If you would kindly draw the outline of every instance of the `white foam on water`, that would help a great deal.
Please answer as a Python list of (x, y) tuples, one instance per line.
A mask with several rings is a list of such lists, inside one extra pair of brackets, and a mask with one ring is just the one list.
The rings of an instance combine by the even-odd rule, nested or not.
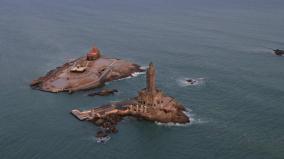
[(196, 118), (192, 116), (190, 119), (190, 125), (199, 124), (204, 124), (209, 122), (207, 121), (199, 118), (197, 120)]
[(134, 73), (133, 72), (131, 76), (133, 77), (136, 77), (140, 75), (145, 74), (145, 72), (135, 72)]
[(165, 123), (155, 122), (157, 125), (162, 126), (172, 127), (173, 126), (184, 127), (189, 126), (195, 124), (201, 124), (208, 123), (208, 121), (201, 119), (200, 118), (196, 119), (194, 114), (192, 114), (190, 109), (188, 109), (185, 111), (184, 112), (186, 115), (187, 116), (189, 117), (190, 121), (189, 123), (184, 124), (169, 122), (171, 123)]
[(183, 112), (190, 120), (190, 122), (188, 123), (183, 124), (179, 123), (175, 123), (171, 122), (167, 123), (155, 122), (157, 125), (162, 126), (169, 126), (170, 127), (175, 126), (179, 126), (183, 127), (188, 126), (191, 124), (191, 119), (190, 114), (191, 110), (187, 108), (185, 112), (184, 110)]
[(166, 123), (156, 122), (154, 123), (160, 126), (165, 126), (169, 127), (176, 126), (181, 127), (185, 127), (190, 125), (190, 123), (183, 124), (170, 122), (171, 123)]
[[(204, 84), (205, 82), (205, 78), (181, 78), (177, 79), (177, 81), (178, 85), (182, 87), (193, 86), (199, 86)], [(189, 80), (190, 79), (194, 82), (190, 83), (192, 82), (187, 82), (187, 80)]]
[(91, 141), (94, 142), (101, 144), (104, 144), (108, 142), (111, 138), (110, 136), (109, 136), (102, 138), (101, 139), (94, 136), (91, 136)]
[(129, 79), (137, 77), (140, 75), (145, 74), (145, 72), (136, 72), (132, 73), (130, 76), (123, 78), (117, 80), (117, 81)]
[(144, 70), (148, 69), (148, 65), (144, 65), (146, 66), (141, 66), (140, 69)]
[(109, 136), (101, 138), (96, 138), (96, 142), (102, 144), (104, 144), (110, 140), (112, 138)]
[(193, 114), (191, 109), (187, 108), (186, 111), (187, 112), (183, 112), (190, 118), (190, 125), (195, 124), (202, 124), (210, 122), (209, 121), (199, 118), (197, 118), (195, 114)]

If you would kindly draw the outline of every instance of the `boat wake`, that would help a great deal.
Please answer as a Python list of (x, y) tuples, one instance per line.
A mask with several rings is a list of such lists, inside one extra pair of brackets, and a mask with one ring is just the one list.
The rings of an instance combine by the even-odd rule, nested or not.
[(178, 85), (182, 87), (193, 86), (199, 86), (204, 84), (205, 82), (205, 78), (179, 78), (181, 79), (177, 79), (177, 81)]

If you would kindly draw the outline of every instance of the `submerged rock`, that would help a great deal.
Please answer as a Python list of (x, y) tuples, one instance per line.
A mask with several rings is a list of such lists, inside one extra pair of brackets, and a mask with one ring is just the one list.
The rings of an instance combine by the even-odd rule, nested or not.
[(105, 131), (101, 130), (96, 133), (96, 137), (99, 138), (107, 137), (108, 135)]
[(100, 118), (96, 120), (93, 122), (97, 125), (100, 126), (104, 123), (104, 120)]
[(96, 95), (101, 96), (105, 96), (113, 94), (116, 92), (118, 92), (118, 90), (114, 89), (103, 89), (103, 90), (88, 94), (88, 96), (98, 96)]

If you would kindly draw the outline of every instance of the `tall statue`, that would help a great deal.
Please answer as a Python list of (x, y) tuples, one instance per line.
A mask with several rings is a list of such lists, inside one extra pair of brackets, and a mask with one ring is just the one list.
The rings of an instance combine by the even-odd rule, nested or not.
[(153, 95), (156, 93), (156, 71), (155, 67), (153, 63), (151, 63), (150, 62), (149, 67), (147, 70), (147, 91)]

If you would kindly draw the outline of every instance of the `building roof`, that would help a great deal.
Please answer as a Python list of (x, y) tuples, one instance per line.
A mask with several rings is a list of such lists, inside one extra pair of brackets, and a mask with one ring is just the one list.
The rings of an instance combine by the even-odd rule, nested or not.
[(99, 49), (95, 47), (91, 49), (87, 54), (87, 56), (95, 56), (99, 55)]

